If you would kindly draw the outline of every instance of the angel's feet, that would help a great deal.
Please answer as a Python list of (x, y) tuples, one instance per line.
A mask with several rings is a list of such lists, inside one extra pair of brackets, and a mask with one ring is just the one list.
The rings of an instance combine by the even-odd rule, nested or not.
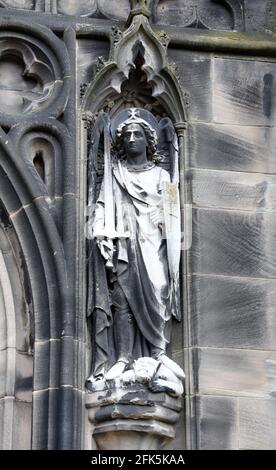
[(164, 392), (174, 397), (178, 397), (182, 395), (184, 390), (181, 382), (177, 383), (173, 383), (173, 382), (162, 379), (154, 379), (149, 385), (149, 389), (153, 392)]
[(127, 364), (126, 362), (120, 360), (116, 362), (106, 374), (105, 377), (106, 380), (113, 380), (117, 378), (121, 377), (126, 368)]
[(185, 374), (184, 372), (178, 364), (177, 364), (171, 359), (163, 353), (163, 354), (159, 355), (157, 360), (160, 362), (171, 371), (180, 379), (183, 380), (185, 379)]
[(101, 380), (104, 380), (104, 372), (103, 372), (101, 373), (100, 373), (96, 375), (92, 374), (88, 377), (87, 382), (92, 383), (92, 384)]

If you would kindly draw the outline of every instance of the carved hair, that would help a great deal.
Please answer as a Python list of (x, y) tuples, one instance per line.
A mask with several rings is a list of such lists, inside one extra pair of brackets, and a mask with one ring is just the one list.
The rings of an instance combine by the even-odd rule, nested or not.
[[(157, 153), (157, 136), (156, 132), (147, 122), (143, 120), (139, 120), (136, 124), (138, 124), (144, 131), (147, 139), (148, 145), (147, 154), (148, 160), (156, 161), (156, 162), (160, 161), (160, 157)], [(124, 141), (123, 143), (125, 129), (130, 125), (136, 123), (134, 122), (124, 121), (118, 128), (116, 132), (115, 148), (116, 148), (118, 152), (118, 156), (120, 160), (126, 159), (126, 155), (124, 147)]]

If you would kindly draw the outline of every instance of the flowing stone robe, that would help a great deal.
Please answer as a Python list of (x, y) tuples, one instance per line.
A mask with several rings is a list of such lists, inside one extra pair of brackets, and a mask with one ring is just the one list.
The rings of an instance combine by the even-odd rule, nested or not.
[[(130, 169), (125, 162), (120, 161), (113, 166), (113, 190), (115, 209), (115, 220), (116, 230), (121, 233), (129, 232), (129, 238), (119, 238), (115, 241), (116, 249), (114, 260), (114, 268), (111, 277), (112, 282), (117, 281), (123, 292), (136, 323), (136, 335), (133, 354), (134, 358), (150, 355), (155, 348), (165, 350), (170, 340), (171, 327), (170, 288), (166, 243), (162, 224), (154, 224), (151, 218), (151, 213), (157, 209), (163, 209), (163, 202), (162, 195), (164, 182), (170, 181), (169, 173), (153, 163), (148, 167), (140, 171)], [(100, 233), (104, 227), (104, 194), (103, 185), (95, 208), (93, 228), (94, 233)], [(96, 332), (96, 341), (102, 350), (104, 344), (100, 337), (103, 332), (103, 324), (107, 327), (111, 325), (110, 316), (105, 305), (100, 307), (106, 314), (105, 321), (100, 321), (100, 330)], [(97, 283), (98, 299), (107, 299), (106, 284), (103, 280)], [(111, 346), (109, 345), (108, 350), (111, 356)]]

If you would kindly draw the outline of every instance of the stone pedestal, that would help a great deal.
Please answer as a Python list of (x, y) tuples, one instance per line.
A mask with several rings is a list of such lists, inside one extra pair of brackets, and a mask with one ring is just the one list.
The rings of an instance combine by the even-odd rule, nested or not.
[(175, 424), (177, 423), (183, 404), (183, 398), (174, 398), (165, 393), (154, 393), (150, 391), (146, 385), (138, 384), (134, 384), (130, 386), (111, 386), (102, 391), (87, 392), (86, 405), (92, 434), (99, 450), (158, 450), (165, 446), (169, 440), (174, 439), (175, 435)]

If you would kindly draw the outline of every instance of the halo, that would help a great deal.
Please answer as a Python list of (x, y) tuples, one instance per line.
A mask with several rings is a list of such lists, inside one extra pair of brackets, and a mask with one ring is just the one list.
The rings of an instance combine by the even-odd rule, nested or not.
[(148, 111), (144, 109), (140, 108), (128, 108), (124, 110), (119, 112), (111, 122), (111, 134), (114, 141), (116, 137), (116, 132), (120, 125), (121, 125), (125, 122), (129, 122), (129, 124), (134, 123), (144, 122), (154, 129), (157, 134), (158, 130), (158, 122), (154, 115)]

